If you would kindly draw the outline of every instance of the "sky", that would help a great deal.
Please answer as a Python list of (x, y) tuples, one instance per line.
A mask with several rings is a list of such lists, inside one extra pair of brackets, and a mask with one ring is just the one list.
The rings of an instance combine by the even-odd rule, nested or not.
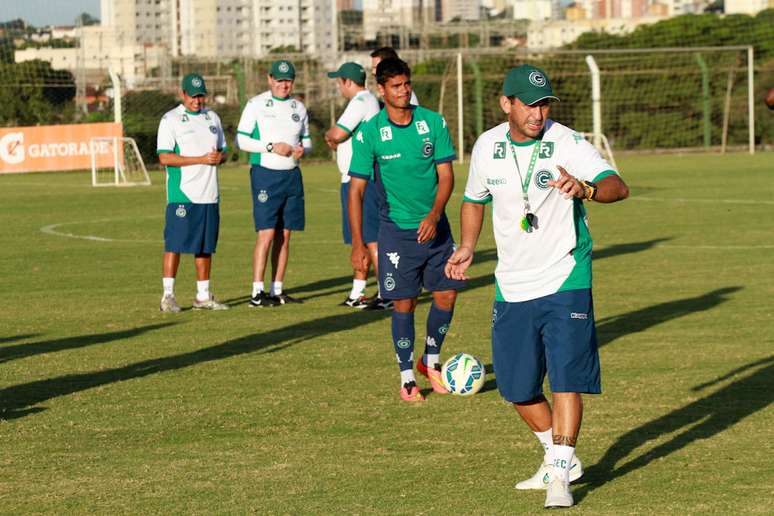
[(20, 18), (35, 26), (58, 25), (73, 25), (75, 19), (80, 13), (85, 12), (96, 18), (100, 18), (100, 0), (0, 0), (0, 22)]

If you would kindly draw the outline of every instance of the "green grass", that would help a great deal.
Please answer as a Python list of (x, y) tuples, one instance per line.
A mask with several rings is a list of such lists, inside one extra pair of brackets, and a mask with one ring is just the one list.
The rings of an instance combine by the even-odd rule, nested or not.
[[(390, 340), (388, 314), (352, 312), (337, 306), (349, 289), (348, 249), (340, 242), (337, 172), (331, 164), (304, 166), (308, 230), (293, 237), (286, 289), (305, 299), (305, 305), (250, 311), (245, 303), (250, 288), (252, 232), (248, 179), (245, 167), (222, 170), (222, 233), (213, 271), (213, 292), (235, 306), (228, 312), (159, 314), (164, 189), (158, 172), (151, 188), (90, 188), (88, 175), (67, 173), (1, 176), (0, 259), (0, 513), (198, 514), (249, 513), (298, 514), (506, 514), (539, 512), (544, 494), (515, 492), (512, 484), (532, 473), (540, 458), (538, 443), (498, 394), (491, 373), (485, 391), (469, 399), (431, 395), (423, 406), (408, 406), (397, 399), (398, 375)], [(774, 389), (774, 200), (773, 153), (755, 155), (625, 156), (618, 158), (633, 196), (621, 204), (589, 208), (595, 245), (595, 296), (605, 394), (588, 398), (579, 449), (588, 473), (575, 488), (577, 514), (767, 514), (774, 505), (771, 436)], [(465, 350), (491, 363), (489, 332), (495, 261), (491, 229), (487, 220), (470, 288), (461, 294), (443, 355)], [(178, 280), (178, 299), (188, 307), (195, 291), (192, 259), (184, 256)], [(448, 209), (455, 231), (466, 169), (458, 166), (458, 183)], [(423, 337), (427, 297), (418, 309), (418, 338)], [(98, 241), (41, 232), (50, 225), (53, 232), (113, 239)]]

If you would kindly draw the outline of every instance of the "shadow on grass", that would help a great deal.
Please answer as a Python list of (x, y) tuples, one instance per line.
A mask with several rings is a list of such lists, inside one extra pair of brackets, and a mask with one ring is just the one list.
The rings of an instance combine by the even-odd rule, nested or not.
[(666, 238), (661, 238), (640, 242), (620, 244), (617, 244), (603, 248), (599, 250), (594, 250), (592, 254), (594, 261), (615, 256), (640, 252), (648, 250), (663, 242), (672, 240), (671, 236)]
[(17, 335), (5, 337), (0, 337), (0, 344), (4, 344), (18, 341), (23, 340), (30, 338), (34, 338), (40, 336), (40, 334), (24, 334), (20, 335)]
[[(40, 354), (67, 350), (111, 342), (118, 340), (128, 339), (142, 334), (146, 332), (167, 327), (178, 323), (160, 323), (126, 330), (58, 339), (22, 344), (0, 348), (0, 363), (8, 362), (14, 360)], [(19, 336), (24, 339), (29, 336)]]
[[(718, 383), (740, 372), (762, 366), (753, 373), (733, 382), (713, 393), (634, 429), (619, 437), (597, 464), (587, 468), (579, 488), (575, 489), (574, 494), (577, 502), (600, 486), (630, 473), (689, 445), (697, 440), (710, 438), (734, 425), (746, 417), (765, 409), (774, 401), (774, 355), (765, 359), (754, 362), (695, 388), (694, 390)], [(648, 442), (675, 432), (679, 433), (661, 444), (648, 447)], [(628, 461), (624, 460), (633, 452), (643, 446), (647, 447)]]

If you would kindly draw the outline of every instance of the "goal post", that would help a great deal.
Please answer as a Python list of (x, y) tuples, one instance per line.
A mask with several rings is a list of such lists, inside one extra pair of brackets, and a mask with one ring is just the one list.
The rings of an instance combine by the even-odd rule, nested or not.
[(151, 181), (135, 140), (128, 137), (96, 137), (91, 139), (90, 145), (92, 172), (92, 186), (131, 186), (150, 185)]

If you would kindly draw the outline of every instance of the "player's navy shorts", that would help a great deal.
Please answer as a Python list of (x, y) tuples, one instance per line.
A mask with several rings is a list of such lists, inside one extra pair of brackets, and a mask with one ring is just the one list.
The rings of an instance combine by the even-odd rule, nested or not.
[(299, 167), (289, 170), (275, 170), (266, 168), (259, 165), (252, 165), (250, 172), (254, 222), (256, 231), (264, 229), (276, 229), (303, 230), (305, 226), (304, 191), (301, 173)]
[(164, 235), (166, 252), (199, 254), (211, 254), (215, 252), (217, 244), (219, 231), (219, 204), (169, 203), (166, 208)]
[(601, 393), (599, 359), (591, 289), (565, 291), (523, 302), (508, 302), (498, 301), (494, 302), (492, 336), (493, 362), (498, 388), (502, 397), (511, 402), (527, 402), (541, 395), (544, 378), (547, 371), (552, 392)]
[(437, 226), (436, 238), (421, 244), (417, 242), (417, 229), (404, 230), (389, 222), (381, 221), (379, 226), (378, 245), (379, 275), (381, 296), (386, 299), (405, 299), (418, 297), (423, 287), (429, 291), (459, 290), (465, 286), (464, 281), (450, 279), (445, 275), (444, 270), (447, 261), (454, 251), (454, 243), (447, 217), (443, 216)]
[[(362, 218), (362, 234), (364, 243), (368, 244), (376, 242), (378, 237), (379, 221), (379, 204), (377, 191), (373, 181), (367, 181), (365, 192), (364, 191)], [(342, 227), (343, 239), (345, 244), (351, 245), (352, 239), (349, 222), (348, 210), (349, 188), (350, 182), (345, 183), (341, 183), (340, 193), (342, 213)]]

